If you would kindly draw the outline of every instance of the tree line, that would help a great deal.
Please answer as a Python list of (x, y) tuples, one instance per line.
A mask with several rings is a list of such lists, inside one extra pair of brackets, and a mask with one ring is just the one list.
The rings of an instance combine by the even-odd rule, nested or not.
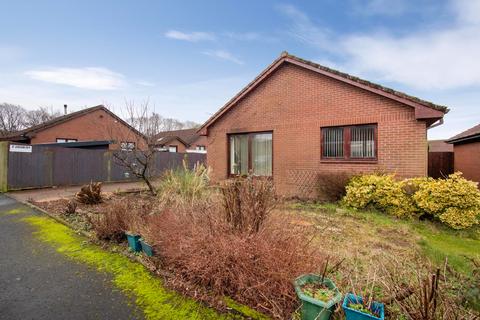
[(21, 130), (27, 128), (38, 125), (62, 115), (61, 113), (52, 109), (54, 108), (40, 107), (34, 110), (26, 110), (23, 106), (7, 103), (0, 103), (0, 136), (4, 136)]
[[(26, 110), (23, 106), (9, 103), (0, 103), (0, 136), (4, 136), (34, 126), (42, 124), (64, 114), (50, 107), (40, 107), (34, 110)], [(148, 107), (148, 103), (144, 106), (137, 108), (141, 111), (133, 112), (136, 108), (131, 104), (127, 104), (125, 108), (127, 110), (126, 121), (145, 135), (149, 136), (157, 134), (158, 132), (193, 128), (200, 126), (199, 124), (191, 121), (187, 121), (183, 122), (177, 119), (164, 117), (157, 113), (153, 112)]]

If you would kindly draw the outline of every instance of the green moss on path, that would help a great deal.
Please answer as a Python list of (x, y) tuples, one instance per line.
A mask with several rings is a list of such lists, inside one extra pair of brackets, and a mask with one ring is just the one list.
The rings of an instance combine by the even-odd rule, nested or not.
[(213, 309), (208, 308), (192, 299), (187, 298), (163, 287), (161, 280), (153, 275), (141, 264), (133, 262), (124, 256), (106, 251), (94, 245), (87, 243), (84, 238), (77, 235), (69, 228), (46, 217), (36, 216), (31, 216), (21, 219), (37, 229), (34, 234), (41, 240), (50, 244), (59, 252), (76, 261), (90, 265), (100, 271), (110, 273), (113, 277), (114, 284), (127, 294), (133, 296), (138, 307), (143, 310), (146, 319), (231, 319), (235, 317), (231, 315), (220, 314)]
[(17, 208), (13, 209), (3, 212), (4, 215), (14, 215), (28, 212), (28, 210), (27, 209), (22, 207), (23, 208)]

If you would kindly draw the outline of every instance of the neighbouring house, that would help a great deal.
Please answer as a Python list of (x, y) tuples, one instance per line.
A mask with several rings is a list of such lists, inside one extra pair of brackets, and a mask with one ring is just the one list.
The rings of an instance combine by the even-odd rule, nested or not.
[(0, 138), (0, 140), (36, 145), (54, 145), (70, 147), (91, 148), (120, 149), (130, 149), (136, 146), (142, 148), (147, 146), (147, 142), (144, 136), (122, 119), (102, 105), (97, 106), (66, 114), (43, 123), (11, 134)]
[(446, 142), (453, 144), (454, 154), (454, 170), (462, 172), (465, 178), (478, 182), (480, 182), (480, 124), (475, 126), (451, 138)]
[(427, 142), (429, 147), (428, 160), (428, 176), (435, 178), (445, 177), (454, 172), (454, 160), (453, 145), (449, 144), (444, 140), (431, 140)]
[(157, 134), (153, 140), (155, 141), (155, 145), (161, 150), (170, 152), (191, 153), (207, 153), (206, 148), (207, 140), (205, 136), (202, 136), (198, 133), (196, 128), (191, 129), (187, 129), (170, 131), (164, 131)]
[(322, 173), (387, 171), (396, 173), (400, 177), (427, 176), (428, 147), (427, 142), (427, 129), (442, 123), (447, 108), (325, 67), (299, 58), (285, 52), (199, 128), (199, 133), (207, 137), (207, 161), (213, 170), (212, 180), (217, 181), (250, 172), (256, 175), (272, 177), (278, 193), (288, 196), (310, 197), (314, 195), (318, 174)]

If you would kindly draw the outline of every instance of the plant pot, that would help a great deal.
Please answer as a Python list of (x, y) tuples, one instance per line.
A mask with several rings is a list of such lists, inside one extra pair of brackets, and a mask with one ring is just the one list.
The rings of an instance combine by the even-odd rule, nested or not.
[(374, 301), (371, 306), (371, 311), (378, 313), (380, 317), (370, 315), (361, 311), (353, 309), (348, 306), (351, 304), (358, 303), (362, 303), (362, 297), (360, 297), (350, 293), (348, 293), (345, 297), (343, 302), (342, 307), (345, 313), (347, 320), (384, 320), (384, 304)]
[(146, 242), (145, 243), (144, 239), (140, 238), (140, 242), (142, 250), (147, 256), (153, 256), (153, 247)]
[[(342, 295), (332, 281), (325, 277), (322, 282), (321, 276), (313, 274), (307, 274), (299, 277), (294, 281), (294, 285), (297, 296), (302, 301), (301, 316), (301, 320), (328, 320), (331, 316), (335, 309), (335, 305), (341, 301)], [(326, 302), (319, 300), (307, 295), (303, 291), (301, 287), (308, 283), (320, 283), (326, 286), (327, 288), (332, 290), (335, 294), (333, 298)]]
[(140, 252), (142, 249), (142, 247), (139, 241), (140, 239), (140, 235), (126, 232), (125, 234), (126, 234), (128, 242), (128, 245), (131, 250), (135, 252)]

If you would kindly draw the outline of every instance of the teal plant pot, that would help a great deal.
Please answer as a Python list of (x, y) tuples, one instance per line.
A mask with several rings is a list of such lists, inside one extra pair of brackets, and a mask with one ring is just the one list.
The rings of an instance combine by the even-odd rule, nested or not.
[(361, 303), (363, 301), (362, 297), (356, 296), (352, 293), (348, 293), (345, 297), (342, 307), (344, 310), (347, 320), (384, 320), (384, 304), (377, 302), (372, 303), (370, 311), (378, 314), (378, 316), (373, 316), (358, 310), (353, 309), (349, 307), (350, 304)]
[(140, 238), (140, 242), (142, 250), (147, 256), (151, 256), (150, 257), (154, 255), (153, 248), (151, 245), (144, 241), (144, 239)]
[(128, 241), (128, 245), (130, 249), (134, 252), (140, 252), (142, 249), (142, 247), (139, 240), (140, 240), (140, 235), (137, 234), (125, 233)]
[(335, 305), (342, 300), (342, 295), (336, 286), (330, 279), (326, 278), (323, 279), (323, 285), (335, 292), (334, 298), (326, 302), (312, 298), (313, 297), (304, 294), (301, 287), (308, 283), (322, 283), (321, 276), (313, 274), (307, 274), (299, 277), (294, 281), (294, 285), (297, 296), (302, 301), (301, 314), (301, 320), (329, 320), (335, 309)]

